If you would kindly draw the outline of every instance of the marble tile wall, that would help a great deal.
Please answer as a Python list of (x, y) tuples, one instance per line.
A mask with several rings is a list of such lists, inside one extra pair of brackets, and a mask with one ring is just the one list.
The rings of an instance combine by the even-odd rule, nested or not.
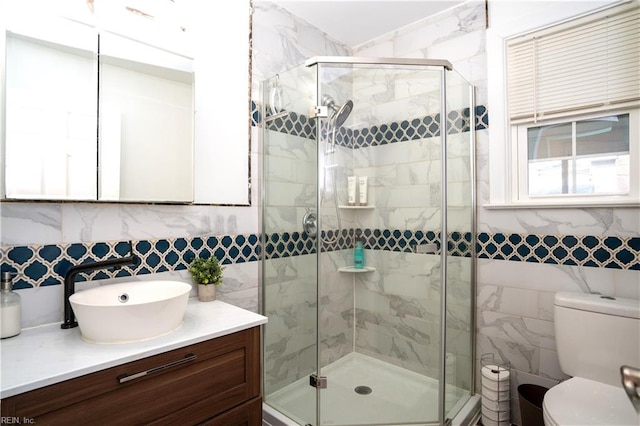
[[(222, 239), (226, 236), (230, 242), (239, 237), (248, 242), (250, 237), (258, 249), (257, 207), (177, 206), (62, 203), (23, 203), (3, 202), (0, 207), (2, 217), (0, 259), (3, 269), (21, 272), (16, 283), (24, 304), (23, 328), (59, 321), (62, 315), (62, 285), (62, 276), (71, 264), (88, 260), (98, 260), (113, 255), (125, 255), (128, 251), (128, 240), (133, 242), (134, 250), (145, 262), (135, 270), (122, 269), (119, 273), (96, 273), (91, 276), (107, 282), (130, 274), (136, 279), (148, 279), (151, 273), (160, 273), (166, 278), (192, 282), (185, 270), (186, 263), (193, 254), (204, 249), (202, 242), (211, 239), (210, 251), (214, 251), (213, 246), (223, 247)], [(220, 289), (220, 299), (258, 311), (258, 267), (235, 263), (225, 271), (225, 287)], [(174, 257), (170, 256), (171, 247), (175, 248)], [(242, 248), (236, 246), (240, 251), (234, 254), (241, 256)], [(258, 259), (255, 251), (253, 257)]]
[[(262, 146), (262, 137), (254, 137), (260, 152), (264, 152), (265, 185), (270, 189), (265, 193), (264, 233), (289, 234), (307, 241), (302, 234), (302, 219), (305, 213), (316, 206), (317, 200), (315, 169), (317, 156), (315, 138), (315, 123), (308, 122), (309, 108), (315, 100), (316, 71), (301, 64), (310, 57), (322, 55), (350, 55), (349, 49), (330, 39), (324, 33), (269, 2), (254, 2), (253, 54), (254, 60), (252, 97), (255, 103), (254, 123), (265, 125), (270, 129), (267, 143)], [(264, 334), (265, 344), (265, 396), (291, 383), (312, 373), (316, 366), (318, 335), (316, 326), (318, 310), (322, 311), (323, 323), (320, 339), (324, 364), (343, 356), (346, 348), (352, 348), (352, 333), (344, 326), (346, 322), (342, 312), (353, 305), (351, 282), (345, 283), (346, 277), (336, 273), (335, 263), (339, 261), (340, 251), (321, 253), (320, 268), (329, 270), (330, 279), (319, 293), (315, 286), (317, 274), (316, 254), (303, 250), (301, 255), (271, 258), (265, 262), (264, 291), (266, 314), (271, 318)], [(284, 110), (292, 114), (279, 119), (270, 119), (272, 106), (276, 113)], [(323, 197), (332, 197), (332, 186), (336, 176), (327, 174), (329, 189)], [(334, 209), (329, 208), (326, 212), (327, 224), (332, 218), (336, 225)], [(273, 253), (282, 252), (277, 245), (284, 242), (279, 238), (273, 246)], [(260, 87), (260, 82), (269, 78), (268, 87)], [(272, 101), (271, 92), (282, 99)], [(344, 228), (353, 229), (352, 225), (345, 221)], [(266, 113), (258, 112), (264, 105)], [(272, 249), (266, 247), (267, 255)], [(301, 115), (304, 121), (297, 120)]]
[(315, 254), (268, 260), (265, 264), (263, 282), (265, 287), (264, 296), (265, 314), (269, 319), (269, 324), (264, 333), (264, 362), (265, 396), (311, 373), (315, 368), (317, 352), (317, 296), (316, 281), (317, 267)]
[[(591, 237), (599, 238), (598, 247), (603, 248), (606, 236), (627, 245), (629, 254), (622, 255), (626, 260), (624, 266), (599, 261), (590, 255), (599, 249), (587, 248), (589, 260), (581, 257), (574, 264), (549, 257), (518, 261), (505, 260), (510, 256), (495, 257), (486, 252), (477, 264), (477, 354), (494, 353), (498, 359), (512, 363), (512, 423), (521, 424), (516, 390), (519, 383), (536, 383), (549, 387), (566, 377), (559, 368), (553, 332), (553, 294), (562, 290), (583, 292), (596, 291), (611, 295), (640, 299), (640, 208), (535, 209), (499, 210), (484, 208), (489, 202), (489, 137), (486, 129), (476, 129), (477, 200), (478, 230), (493, 241), (493, 237), (516, 234), (524, 239), (529, 235), (559, 239), (568, 236), (581, 240)], [(447, 12), (437, 15), (356, 47), (353, 55), (446, 58), (452, 62), (456, 70), (476, 87), (477, 105), (487, 105), (486, 25), (483, 2), (469, 2)], [(616, 256), (615, 250), (609, 250), (603, 257)]]

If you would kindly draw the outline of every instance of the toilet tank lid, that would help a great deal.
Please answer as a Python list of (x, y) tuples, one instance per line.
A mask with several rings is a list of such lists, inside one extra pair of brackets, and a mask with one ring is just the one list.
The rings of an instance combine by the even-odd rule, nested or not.
[(624, 317), (640, 319), (640, 300), (630, 299), (593, 294), (566, 292), (559, 292), (555, 294), (554, 305), (558, 306), (593, 312), (619, 316)]

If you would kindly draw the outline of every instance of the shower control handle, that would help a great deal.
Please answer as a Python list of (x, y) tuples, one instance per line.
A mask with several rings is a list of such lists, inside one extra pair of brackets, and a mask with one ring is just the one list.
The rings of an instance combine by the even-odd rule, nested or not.
[(303, 230), (311, 237), (315, 237), (317, 234), (317, 217), (315, 213), (309, 210), (303, 217), (302, 222)]

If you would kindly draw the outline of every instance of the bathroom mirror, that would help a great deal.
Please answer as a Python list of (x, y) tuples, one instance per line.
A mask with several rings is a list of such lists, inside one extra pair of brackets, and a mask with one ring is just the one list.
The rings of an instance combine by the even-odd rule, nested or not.
[[(249, 1), (238, 1), (219, 17), (211, 17), (201, 9), (208, 6), (193, 2), (162, 0), (141, 2), (101, 0), (35, 0), (35, 4), (14, 0), (7, 0), (3, 5), (4, 28), (0, 28), (0, 69), (5, 69), (6, 90), (0, 87), (4, 121), (0, 120), (3, 149), (1, 181), (3, 199), (249, 205), (249, 103), (247, 99), (249, 79)], [(98, 9), (111, 14), (109, 23), (97, 19)], [(188, 26), (178, 26), (167, 17), (182, 16)], [(224, 46), (213, 46), (216, 40), (224, 40)], [(238, 23), (227, 32), (229, 22)], [(24, 53), (25, 44), (31, 53)], [(155, 16), (147, 13), (151, 7)]]
[(98, 139), (99, 201), (156, 201), (193, 202), (193, 67), (191, 58), (165, 51), (119, 35), (104, 31), (100, 35), (99, 68), (99, 135)]
[(35, 25), (16, 26), (6, 32), (5, 97), (5, 190), (7, 198), (28, 199), (54, 199), (95, 200), (97, 178), (95, 168), (97, 145), (96, 135), (97, 123), (97, 34), (94, 28), (70, 21), (51, 20), (47, 26)]

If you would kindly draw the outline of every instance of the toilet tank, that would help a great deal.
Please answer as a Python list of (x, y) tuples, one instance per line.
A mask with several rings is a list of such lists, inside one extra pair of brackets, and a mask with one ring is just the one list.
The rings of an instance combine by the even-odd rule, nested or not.
[(640, 300), (629, 299), (582, 293), (559, 292), (555, 294), (554, 309), (554, 322), (556, 343), (561, 369), (565, 374), (576, 377), (581, 377), (616, 386), (621, 386), (620, 366), (627, 365), (640, 368)]

